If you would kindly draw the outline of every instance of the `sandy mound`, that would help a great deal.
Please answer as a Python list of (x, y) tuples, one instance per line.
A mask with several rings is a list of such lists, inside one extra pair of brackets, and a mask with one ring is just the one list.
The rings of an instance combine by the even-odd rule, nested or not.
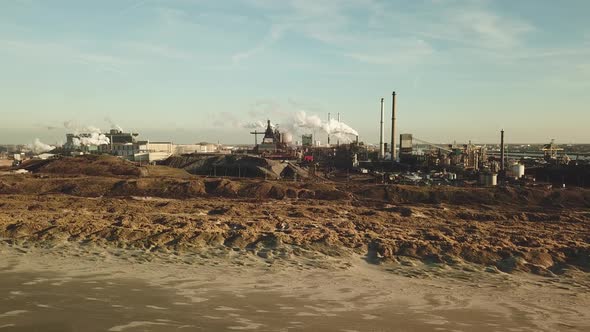
[(23, 165), (24, 168), (33, 172), (66, 175), (106, 176), (132, 176), (137, 177), (141, 175), (142, 171), (140, 167), (133, 163), (114, 156), (100, 155), (86, 155), (74, 157), (65, 157), (58, 159), (47, 160), (35, 163), (30, 165), (28, 164)]
[(304, 169), (289, 163), (266, 159), (257, 156), (243, 155), (211, 155), (193, 154), (191, 155), (173, 156), (162, 162), (162, 165), (183, 169), (192, 174), (200, 175), (254, 178), (254, 177), (270, 179), (289, 178), (294, 178), (303, 179), (308, 177), (307, 173)]
[[(231, 182), (221, 180), (205, 182), (209, 187), (199, 186), (199, 182), (164, 179), (140, 178), (114, 182), (112, 191), (100, 198), (84, 198), (60, 195), (0, 195), (0, 236), (17, 241), (75, 241), (109, 244), (119, 247), (157, 248), (177, 250), (207, 247), (224, 247), (230, 250), (245, 250), (266, 259), (319, 252), (336, 257), (352, 252), (366, 256), (371, 262), (394, 261), (407, 257), (431, 263), (459, 264), (463, 261), (494, 267), (503, 272), (526, 271), (544, 275), (563, 273), (573, 267), (590, 272), (590, 220), (587, 209), (562, 211), (549, 209), (534, 211), (513, 205), (490, 209), (467, 205), (442, 206), (420, 204), (388, 205), (378, 208), (344, 201), (306, 200), (291, 202), (281, 200), (205, 198), (174, 200), (153, 197), (157, 195), (177, 196), (206, 195), (208, 190), (224, 191), (232, 195), (282, 196), (284, 188), (265, 181), (258, 186), (235, 188)], [(158, 183), (163, 180), (170, 191), (162, 193)], [(110, 195), (135, 196), (131, 199), (114, 198)]]
[(434, 187), (423, 187), (400, 185), (386, 185), (380, 186), (369, 185), (357, 187), (352, 189), (356, 198), (391, 203), (401, 204), (406, 203), (439, 204), (443, 203), (457, 205), (505, 205), (536, 206), (560, 208), (569, 207), (590, 207), (590, 190), (578, 188), (571, 188), (563, 190), (546, 190), (538, 188), (505, 188), (501, 187), (491, 188)]
[(177, 198), (197, 197), (206, 194), (205, 187), (201, 181), (183, 181), (167, 178), (162, 179), (148, 178), (142, 178), (135, 180), (123, 180), (115, 183), (112, 188), (105, 194), (109, 196), (139, 196)]
[(147, 177), (158, 177), (188, 179), (194, 178), (194, 176), (182, 169), (175, 168), (163, 166), (153, 166), (142, 166), (142, 176)]

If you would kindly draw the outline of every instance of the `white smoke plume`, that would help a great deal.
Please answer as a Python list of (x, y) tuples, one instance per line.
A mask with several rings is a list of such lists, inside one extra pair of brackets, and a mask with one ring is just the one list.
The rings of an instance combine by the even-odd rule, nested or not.
[(106, 145), (110, 144), (110, 139), (106, 136), (103, 134), (99, 132), (90, 132), (89, 134), (81, 135), (78, 137), (73, 138), (73, 142), (75, 146), (104, 145)]
[(101, 132), (101, 129), (93, 126), (80, 126), (72, 121), (64, 121), (64, 127), (73, 133), (76, 137), (73, 138), (73, 145), (78, 146), (101, 145), (110, 144), (110, 139), (106, 135)]
[[(262, 128), (263, 129), (267, 128), (267, 122), (265, 121), (253, 121), (255, 122), (250, 122), (244, 123), (241, 125), (243, 128), (252, 129), (258, 129)], [(274, 129), (278, 126), (272, 123), (270, 124), (273, 130)]]
[[(335, 119), (331, 119), (330, 121), (323, 121), (319, 116), (312, 114), (308, 114), (304, 111), (296, 111), (291, 117), (291, 118), (281, 122), (279, 131), (282, 133), (285, 141), (292, 141), (295, 135), (309, 133), (310, 131), (317, 132), (321, 132), (332, 136), (339, 141), (348, 143), (353, 141), (353, 136), (358, 136), (358, 132), (348, 125)], [(253, 129), (267, 128), (267, 121), (253, 121), (239, 124), (242, 128)], [(271, 127), (275, 129), (279, 126), (271, 123)]]
[(322, 129), (322, 120), (316, 115), (307, 115), (305, 111), (297, 111), (293, 117), (291, 125), (295, 128), (318, 129)]
[(115, 129), (121, 131), (121, 132), (123, 131), (122, 127), (117, 124), (109, 117), (105, 117), (104, 120), (110, 125), (111, 129)]
[(55, 147), (51, 145), (41, 142), (37, 137), (31, 145), (30, 144), (30, 148), (34, 154), (39, 154), (53, 150)]
[(243, 129), (244, 128), (251, 129), (265, 128), (266, 126), (266, 124), (264, 122), (260, 121), (253, 121), (255, 122), (250, 122), (242, 124)]
[(68, 120), (63, 123), (65, 129), (70, 130), (73, 134), (77, 135), (85, 133), (98, 133), (100, 134), (102, 132), (100, 128), (93, 126), (82, 126), (71, 120)]
[(339, 122), (339, 121), (335, 119), (331, 119), (330, 121), (323, 124), (324, 130), (326, 133), (331, 134), (337, 134), (352, 135), (357, 136), (358, 132), (343, 122)]
[(357, 136), (358, 132), (346, 124), (335, 119), (326, 122), (322, 121), (320, 117), (316, 115), (309, 115), (304, 111), (299, 111), (294, 114), (291, 123), (286, 126), (296, 132), (301, 131), (301, 129), (306, 129), (319, 130), (327, 134), (336, 136), (335, 137), (347, 142), (351, 141), (350, 136)]

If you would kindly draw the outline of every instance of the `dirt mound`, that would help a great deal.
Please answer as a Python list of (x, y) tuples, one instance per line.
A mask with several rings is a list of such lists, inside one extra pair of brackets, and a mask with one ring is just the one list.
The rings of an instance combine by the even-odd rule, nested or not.
[(202, 196), (206, 194), (205, 186), (202, 181), (184, 181), (167, 178), (162, 179), (148, 178), (143, 178), (135, 180), (125, 180), (116, 182), (108, 192), (108, 196), (144, 196), (168, 198), (188, 198)]
[(243, 187), (240, 191), (240, 195), (244, 197), (249, 197), (261, 199), (267, 198), (282, 199), (287, 196), (287, 191), (285, 186), (276, 183), (272, 183), (267, 181), (262, 181), (264, 182), (251, 183)]
[(241, 185), (237, 182), (225, 179), (214, 179), (205, 181), (204, 185), (207, 193), (215, 196), (230, 197), (238, 197)]
[[(296, 256), (302, 249), (336, 256), (352, 251), (365, 255), (373, 262), (394, 261), (409, 257), (432, 263), (461, 264), (466, 261), (506, 272), (523, 271), (546, 275), (566, 270), (570, 266), (590, 272), (589, 218), (586, 210), (565, 210), (560, 214), (541, 212), (529, 213), (518, 205), (486, 210), (458, 205), (445, 209), (435, 206), (407, 204), (376, 209), (365, 205), (345, 204), (341, 201), (323, 201), (309, 200), (296, 202), (211, 198), (209, 191), (239, 196), (281, 197), (283, 187), (270, 181), (248, 182), (238, 189), (232, 181), (222, 180), (201, 181), (155, 178), (115, 179), (111, 191), (99, 199), (59, 195), (0, 195), (0, 236), (16, 240), (47, 241), (65, 238), (74, 241), (108, 243), (121, 247), (160, 248), (177, 249), (208, 246), (225, 246), (233, 250), (239, 248), (268, 259), (276, 257), (286, 249)], [(70, 182), (72, 186), (64, 189), (83, 194), (86, 187)], [(162, 198), (127, 196), (199, 197), (195, 199), (170, 200)], [(511, 217), (519, 213), (528, 215), (529, 220), (515, 220)], [(111, 197), (123, 195), (126, 199)]]
[(42, 160), (30, 159), (31, 160), (26, 160), (22, 162), (23, 163), (16, 168), (18, 169), (22, 169), (26, 170), (30, 172), (36, 172), (42, 167), (54, 161), (54, 160), (50, 159), (46, 160)]
[(102, 155), (83, 155), (85, 156), (67, 157), (44, 161), (45, 163), (41, 166), (36, 168), (33, 172), (67, 175), (105, 176), (103, 177), (116, 176), (127, 176), (138, 177), (142, 175), (142, 169), (134, 163), (130, 162), (114, 156)]
[(399, 185), (385, 185), (381, 186), (370, 185), (359, 187), (353, 191), (356, 198), (397, 204), (408, 203), (437, 204), (441, 203), (457, 205), (506, 205), (539, 206), (555, 208), (574, 207), (590, 207), (590, 190), (578, 188), (563, 190), (545, 190), (537, 188), (513, 188), (509, 187), (483, 188), (439, 187), (423, 187)]
[[(200, 175), (219, 176), (226, 176), (252, 178), (256, 177), (260, 178), (275, 179), (279, 179), (289, 164), (256, 156), (246, 155), (211, 155), (193, 154), (191, 155), (173, 156), (162, 162), (161, 164), (166, 166), (183, 169), (192, 174)], [(298, 174), (299, 178), (305, 177), (305, 172), (296, 166), (290, 166), (291, 169), (285, 172), (285, 176), (289, 177)]]
[(169, 178), (190, 179), (195, 177), (186, 171), (182, 169), (175, 168), (164, 166), (153, 166), (143, 166), (142, 169), (144, 170), (141, 174), (145, 177), (158, 177), (162, 178), (164, 177)]

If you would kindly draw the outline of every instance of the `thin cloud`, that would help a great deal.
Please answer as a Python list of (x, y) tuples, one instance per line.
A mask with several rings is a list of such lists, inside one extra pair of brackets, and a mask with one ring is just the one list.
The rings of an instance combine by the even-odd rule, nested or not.
[[(419, 62), (425, 60), (427, 56), (438, 51), (433, 45), (435, 41), (444, 41), (450, 43), (448, 47), (471, 48), (487, 52), (526, 47), (525, 37), (530, 33), (535, 31), (535, 27), (524, 20), (501, 15), (488, 8), (486, 2), (478, 1), (437, 1), (420, 11), (401, 12), (390, 3), (384, 1), (362, 0), (324, 1), (293, 0), (284, 2), (282, 7), (274, 7), (270, 19), (276, 22), (288, 22), (289, 30), (338, 49), (341, 55), (365, 63), (379, 65), (390, 65)], [(254, 1), (263, 8), (269, 8), (266, 2)], [(359, 15), (368, 17), (365, 23), (357, 19)], [(393, 31), (390, 22), (397, 22), (397, 30)], [(411, 45), (419, 39), (422, 44)], [(260, 49), (254, 48), (252, 54)]]
[(236, 64), (253, 56), (263, 51), (281, 38), (285, 30), (285, 26), (279, 25), (272, 25), (266, 37), (259, 43), (254, 47), (250, 49), (232, 55), (232, 63)]
[(87, 52), (78, 47), (65, 43), (55, 42), (12, 40), (0, 40), (0, 52), (8, 53), (23, 58), (30, 58), (45, 62), (71, 64), (73, 63), (78, 64), (88, 65), (99, 71), (107, 72), (124, 73), (124, 66), (135, 63), (134, 61), (108, 54)]
[(142, 42), (129, 42), (124, 44), (126, 47), (143, 55), (179, 60), (189, 60), (193, 58), (192, 54), (188, 52), (183, 51), (179, 49), (168, 45), (156, 43)]

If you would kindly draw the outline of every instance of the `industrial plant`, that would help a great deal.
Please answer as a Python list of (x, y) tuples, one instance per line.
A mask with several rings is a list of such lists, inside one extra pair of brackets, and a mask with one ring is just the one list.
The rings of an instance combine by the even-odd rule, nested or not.
[[(112, 155), (141, 164), (163, 164), (186, 169), (197, 175), (261, 177), (275, 179), (302, 179), (348, 181), (357, 180), (379, 184), (398, 183), (417, 185), (478, 186), (496, 186), (500, 184), (542, 186), (590, 186), (589, 149), (568, 146), (566, 150), (552, 141), (544, 145), (521, 145), (506, 143), (504, 130), (499, 131), (497, 144), (479, 144), (467, 143), (437, 144), (417, 137), (411, 133), (397, 133), (396, 91), (391, 94), (391, 107), (390, 138), (385, 137), (386, 125), (386, 98), (380, 98), (379, 110), (375, 117), (379, 122), (379, 143), (367, 144), (361, 140), (358, 132), (341, 121), (340, 112), (334, 120), (328, 112), (327, 122), (299, 111), (292, 123), (278, 125), (267, 119), (264, 130), (249, 131), (254, 143), (231, 146), (203, 142), (192, 144), (176, 144), (170, 141), (154, 141), (139, 139), (140, 133), (125, 132), (119, 128), (103, 132), (95, 128), (66, 134), (65, 143), (60, 146), (51, 146), (37, 141), (31, 146), (0, 147), (0, 157), (4, 164), (18, 165), (27, 159), (47, 159), (90, 154)], [(258, 122), (260, 128), (264, 123)]]

